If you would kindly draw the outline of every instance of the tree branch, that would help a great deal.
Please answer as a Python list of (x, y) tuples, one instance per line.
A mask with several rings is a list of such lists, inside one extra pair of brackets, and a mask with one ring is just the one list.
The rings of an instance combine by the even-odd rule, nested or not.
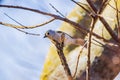
[(1, 22), (0, 23), (2, 25), (14, 28), (27, 29), (31, 29), (40, 27), (45, 25), (55, 20), (55, 18), (50, 19), (49, 21), (43, 22), (43, 23), (31, 26), (27, 26), (21, 25), (22, 26), (12, 24)]
[(64, 70), (68, 78), (68, 80), (73, 80), (69, 66), (65, 57), (63, 51), (64, 44), (65, 34), (62, 34), (61, 37), (61, 43), (57, 42), (59, 41), (53, 40), (55, 45), (57, 49), (57, 52), (61, 61), (62, 65), (64, 68)]
[(116, 8), (116, 18), (117, 24), (118, 34), (118, 38), (120, 41), (120, 27), (119, 14), (118, 9), (118, 5), (116, 0), (114, 0)]
[[(79, 30), (85, 34), (86, 34), (91, 31), (87, 28), (83, 26), (82, 26), (79, 24), (68, 19), (61, 17), (57, 15), (45, 12), (34, 9), (23, 7), (19, 6), (5, 5), (0, 5), (0, 7), (13, 8), (21, 9), (30, 11), (34, 12), (45, 15), (53, 17), (56, 19), (58, 19), (66, 22), (72, 25), (73, 25), (73, 27)], [(91, 33), (94, 34), (92, 35), (98, 38), (99, 39), (103, 40), (105, 42), (109, 42), (109, 40), (107, 40), (104, 38), (100, 36), (95, 33)]]
[(50, 6), (58, 13), (63, 17), (65, 18), (65, 16), (58, 10), (50, 3)]
[(116, 42), (120, 42), (118, 39), (117, 35), (116, 35), (109, 25), (106, 21), (102, 16), (99, 16), (100, 21), (101, 21), (109, 33)]
[[(109, 6), (115, 10), (116, 10), (116, 8), (112, 6), (112, 5), (108, 3)], [(118, 10), (118, 13), (120, 13), (120, 10)]]
[(83, 9), (89, 14), (90, 14), (92, 13), (83, 6), (74, 0), (70, 0), (79, 6)]
[(76, 75), (78, 67), (80, 56), (83, 51), (83, 50), (87, 44), (88, 42), (86, 40), (86, 42), (81, 49), (79, 54), (77, 58), (77, 63), (75, 69), (75, 71), (73, 77), (74, 79), (76, 76)]
[[(26, 34), (25, 34), (34, 35), (34, 36), (39, 36), (40, 34), (34, 34), (34, 33), (31, 33), (19, 29), (21, 29), (15, 28), (17, 30)], [(17, 23), (25, 28), (27, 27), (23, 25), (22, 24), (12, 18), (12, 17), (10, 17), (8, 14), (4, 13), (9, 18), (11, 19)], [(14, 27), (13, 28), (14, 28)]]
[(92, 1), (90, 0), (86, 0), (88, 3), (90, 7), (94, 12), (95, 13), (97, 13), (98, 10), (97, 9), (94, 5)]
[(91, 52), (91, 45), (92, 41), (91, 43), (92, 33), (95, 26), (96, 21), (93, 17), (91, 24), (91, 30), (89, 34), (89, 38), (88, 49), (88, 53), (87, 58), (88, 56), (87, 65), (87, 71), (86, 80), (91, 80), (90, 77), (90, 70), (91, 62), (90, 58)]
[(17, 30), (26, 34), (36, 36), (40, 36), (40, 34), (38, 34), (27, 32), (17, 28), (14, 28)]
[(107, 6), (110, 1), (111, 0), (105, 0), (102, 4), (99, 9), (98, 14), (101, 14), (104, 10), (106, 6)]

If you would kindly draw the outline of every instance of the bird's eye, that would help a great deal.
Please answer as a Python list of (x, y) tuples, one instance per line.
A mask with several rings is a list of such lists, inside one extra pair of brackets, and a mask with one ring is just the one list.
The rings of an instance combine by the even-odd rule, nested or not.
[(49, 35), (49, 32), (46, 34)]

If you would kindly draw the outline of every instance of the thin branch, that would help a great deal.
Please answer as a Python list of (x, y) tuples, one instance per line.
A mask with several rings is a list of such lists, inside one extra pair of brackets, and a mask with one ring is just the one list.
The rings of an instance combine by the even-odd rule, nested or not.
[(12, 24), (1, 22), (0, 23), (0, 24), (6, 26), (14, 28), (18, 28), (23, 29), (25, 28), (22, 26), (20, 26)]
[(92, 18), (91, 26), (91, 30), (89, 34), (89, 38), (88, 42), (89, 40), (88, 47), (88, 53), (87, 58), (88, 56), (87, 65), (87, 71), (86, 80), (90, 80), (90, 68), (91, 62), (90, 58), (91, 52), (91, 43), (92, 33), (95, 26), (95, 22), (96, 23), (94, 18)]
[[(29, 8), (25, 7), (18, 6), (6, 5), (0, 5), (0, 7), (13, 8), (21, 9), (30, 11), (34, 12), (45, 15), (53, 17), (56, 19), (58, 19), (66, 22), (72, 25), (73, 25), (73, 27), (81, 31), (82, 33), (86, 34), (91, 31), (87, 28), (77, 23), (65, 18), (63, 18), (57, 15), (45, 12), (34, 9)], [(93, 35), (99, 39), (103, 40), (105, 42), (109, 42), (109, 40), (107, 40), (104, 38), (100, 36), (95, 33), (92, 33)]]
[(73, 77), (74, 79), (76, 76), (76, 75), (78, 67), (80, 56), (83, 50), (87, 44), (87, 40), (86, 43), (83, 45), (77, 58), (77, 61), (75, 71)]
[(119, 20), (118, 8), (118, 5), (116, 1), (114, 0), (116, 8), (116, 13), (117, 23), (118, 27), (120, 25)]
[[(28, 29), (35, 28), (46, 25), (47, 24), (55, 20), (55, 18), (53, 18), (48, 21), (44, 22), (44, 23), (33, 26), (28, 26), (30, 27), (26, 26), (25, 26), (14, 19), (8, 15), (9, 14), (4, 13), (7, 17), (11, 19), (20, 25), (22, 26), (20, 27), (24, 27), (21, 29)], [(11, 24), (11, 26), (12, 26), (12, 25)], [(16, 27), (15, 26), (15, 28), (16, 28)]]
[(38, 34), (27, 32), (17, 28), (14, 28), (17, 30), (21, 32), (29, 35), (40, 36), (40, 34)]
[(7, 14), (5, 12), (4, 15), (5, 15), (9, 18), (17, 23), (25, 28), (27, 27), (25, 26), (14, 19)]
[(79, 6), (83, 9), (89, 14), (90, 14), (92, 13), (83, 6), (74, 0), (70, 0)]
[[(79, 1), (79, 2), (76, 3), (84, 5), (88, 7), (89, 7), (88, 4), (84, 3), (83, 3)], [(76, 1), (75, 0), (75, 2), (76, 2)]]
[[(36, 34), (27, 32), (19, 29), (18, 28), (14, 28), (17, 30), (26, 34), (37, 36), (41, 35), (40, 34)], [(8, 14), (4, 13), (5, 15), (20, 25), (24, 27), (24, 25), (23, 25), (17, 21), (15, 21), (12, 17), (11, 18)]]
[(50, 3), (49, 3), (52, 8), (63, 17), (65, 18), (65, 16), (57, 9)]
[(120, 42), (118, 39), (117, 35), (115, 33), (111, 28), (110, 26), (102, 16), (98, 16), (100, 20), (103, 24), (111, 36), (115, 41)]
[(49, 20), (40, 24), (35, 25), (31, 26), (21, 26), (12, 24), (1, 22), (0, 23), (2, 25), (14, 28), (27, 29), (31, 29), (40, 27), (50, 23), (51, 22), (55, 20), (55, 18), (53, 18)]
[(100, 7), (100, 8), (97, 13), (100, 14), (104, 11), (105, 8), (111, 0), (105, 0)]
[[(115, 10), (116, 10), (116, 8), (112, 6), (112, 5), (108, 3), (109, 6)], [(118, 10), (118, 13), (120, 13), (120, 10)]]
[(94, 12), (95, 13), (97, 13), (98, 10), (97, 9), (94, 5), (92, 1), (90, 0), (86, 0), (88, 3), (90, 7)]
[[(70, 0), (79, 6), (88, 13), (88, 15), (92, 17), (92, 18), (96, 18), (96, 14), (92, 11), (90, 7), (89, 7), (91, 11), (90, 11), (80, 4), (74, 0)], [(88, 5), (87, 4), (87, 6), (88, 6)], [(97, 22), (97, 19), (96, 20)]]
[[(17, 30), (26, 34), (37, 36), (41, 35), (40, 34), (36, 34), (27, 32), (19, 29), (18, 28), (14, 28)], [(7, 17), (11, 19), (22, 26), (26, 28), (26, 27), (17, 21), (15, 21), (12, 17), (11, 18), (8, 14), (4, 13)]]
[[(110, 47), (106, 45), (105, 45), (99, 41), (95, 39), (91, 39), (103, 46), (100, 47), (104, 47), (112, 51), (113, 52), (117, 52), (117, 51)], [(114, 44), (112, 43), (105, 43), (108, 44)]]
[(119, 16), (118, 9), (118, 5), (116, 0), (114, 0), (116, 8), (116, 18), (117, 22), (118, 34), (118, 38), (120, 41), (120, 27)]

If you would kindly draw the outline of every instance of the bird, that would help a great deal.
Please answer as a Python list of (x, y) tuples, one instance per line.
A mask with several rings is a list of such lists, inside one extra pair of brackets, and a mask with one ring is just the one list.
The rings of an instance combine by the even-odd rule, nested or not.
[[(60, 80), (68, 80), (64, 78), (67, 78), (62, 76), (64, 76), (63, 72), (61, 76), (59, 73), (65, 70), (61, 70), (61, 67), (59, 70), (61, 71), (59, 72), (56, 71), (60, 65), (61, 65), (58, 54), (57, 53), (55, 45), (51, 44), (48, 52), (46, 56), (45, 55), (45, 59), (42, 71), (40, 75), (40, 80), (57, 80), (55, 79)], [(83, 26), (87, 27), (89, 29), (91, 22), (90, 16), (88, 15), (87, 14), (83, 9), (76, 5), (74, 8), (66, 17), (71, 20), (82, 25)], [(73, 25), (71, 25), (65, 22), (62, 22), (61, 26), (59, 27), (58, 32), (61, 31), (66, 33), (75, 38), (80, 38), (84, 39), (86, 35), (84, 34), (80, 31), (74, 28)], [(79, 46), (83, 47), (80, 45), (69, 45), (67, 46), (64, 44), (65, 45), (64, 50), (64, 54), (67, 58), (68, 61), (69, 56), (71, 53), (71, 52), (75, 50), (75, 52), (77, 47), (78, 49), (78, 53), (80, 49), (78, 48)], [(76, 59), (72, 64), (68, 64), (71, 66), (75, 65), (75, 63)], [(73, 72), (74, 70), (74, 69), (72, 66), (73, 71), (71, 71), (71, 73), (75, 73)], [(73, 58), (73, 57), (69, 59), (71, 60), (75, 59)], [(90, 9), (87, 6), (85, 7), (88, 9)], [(46, 31), (46, 35), (47, 33), (48, 32), (50, 31)], [(58, 73), (56, 75), (55, 71), (56, 72)], [(53, 40), (51, 39), (50, 39), (51, 41)], [(77, 57), (74, 58), (77, 59)], [(58, 75), (60, 76), (55, 76)], [(74, 55), (76, 55), (75, 53)], [(49, 33), (48, 34), (49, 36)], [(47, 35), (46, 36), (47, 38)]]
[[(84, 45), (86, 41), (84, 39), (71, 37), (70, 35), (64, 32), (60, 31), (49, 30), (45, 33), (44, 38), (48, 37), (46, 38), (49, 38), (55, 45), (55, 41), (59, 42), (57, 43), (64, 43), (64, 46), (71, 45), (71, 44), (76, 45)], [(63, 38), (63, 36), (64, 36), (64, 37)], [(63, 39), (63, 42), (62, 41)]]

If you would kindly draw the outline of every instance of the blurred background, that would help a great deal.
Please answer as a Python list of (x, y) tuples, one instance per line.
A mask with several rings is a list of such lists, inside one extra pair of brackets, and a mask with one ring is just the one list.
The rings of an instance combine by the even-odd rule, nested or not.
[[(55, 30), (59, 28), (61, 24), (61, 22), (57, 20), (58, 21), (53, 21), (53, 22), (41, 27), (34, 29), (26, 30), (24, 30), (28, 32), (40, 34), (40, 36), (37, 36), (27, 35), (13, 28), (8, 27), (0, 25), (0, 80), (39, 80), (40, 74), (42, 70), (44, 61), (49, 49), (49, 46), (51, 42), (48, 39), (44, 38), (43, 37), (46, 31), (50, 29)], [(11, 5), (22, 6), (32, 8), (51, 13), (58, 14), (49, 4), (50, 3), (56, 7), (59, 11), (65, 15), (67, 15), (73, 8), (75, 4), (68, 0), (27, 0), (0, 0), (0, 4), (7, 4)], [(45, 16), (28, 11), (18, 9), (14, 9), (0, 8), (0, 21), (15, 24), (19, 25), (5, 15), (3, 14), (5, 13), (9, 15), (11, 17), (16, 20), (20, 23), (26, 26), (34, 25), (39, 24), (43, 22), (47, 21), (51, 18), (47, 16)]]

